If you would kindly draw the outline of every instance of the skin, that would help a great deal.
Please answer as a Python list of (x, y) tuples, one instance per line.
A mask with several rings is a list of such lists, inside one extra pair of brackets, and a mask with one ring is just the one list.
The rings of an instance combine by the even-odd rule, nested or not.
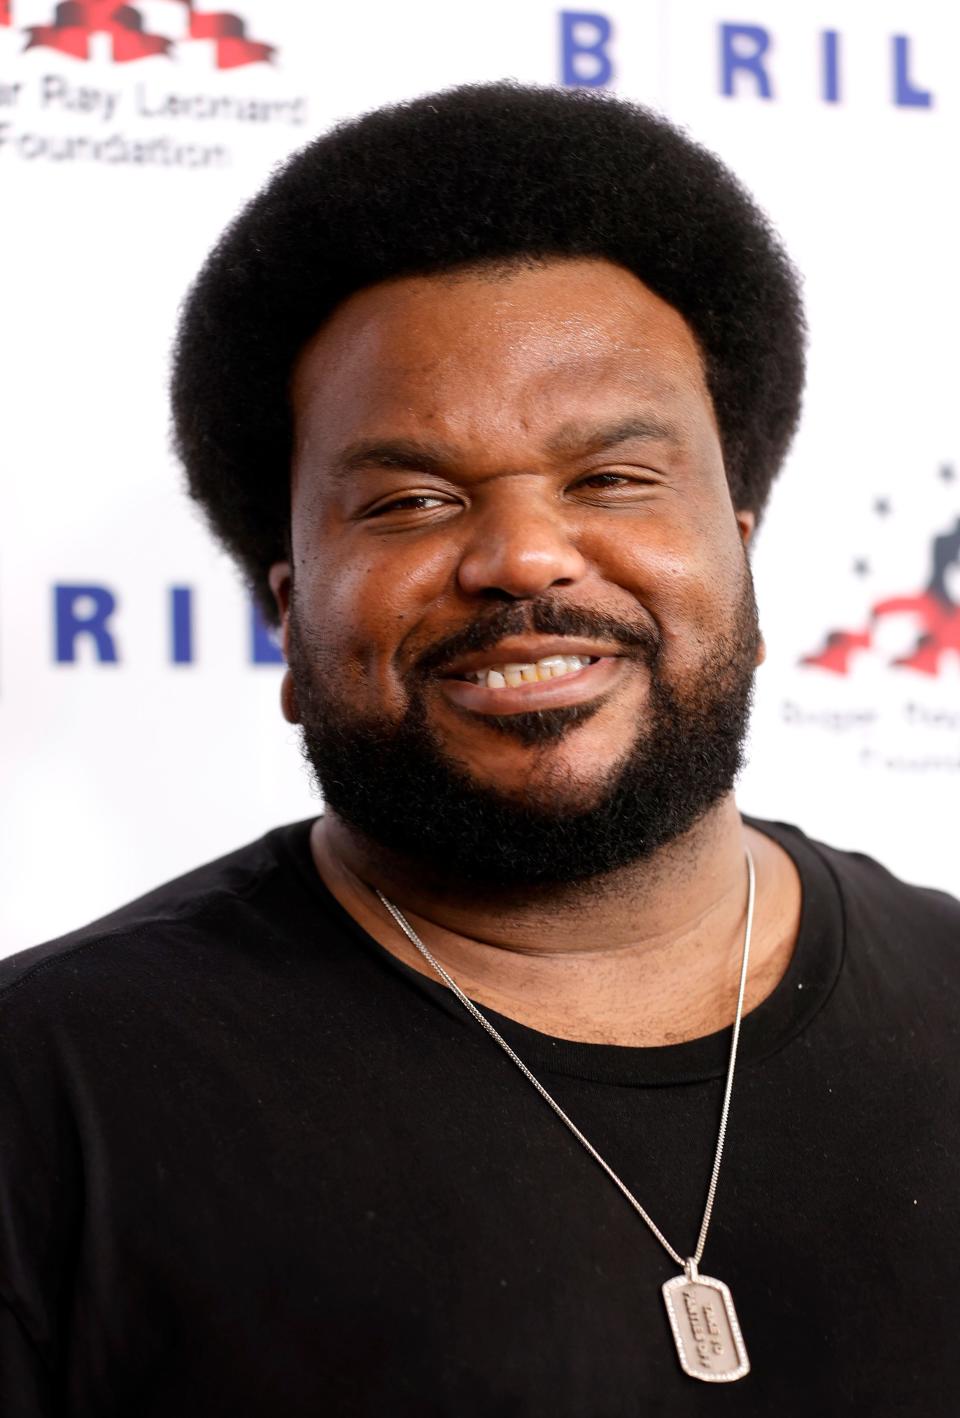
[[(356, 713), (401, 718), (407, 701), (403, 675), (428, 649), (498, 604), (550, 596), (655, 627), (662, 638), (662, 671), (678, 691), (695, 684), (712, 641), (731, 631), (755, 517), (731, 505), (718, 429), (696, 341), (681, 316), (626, 270), (601, 260), (553, 260), (532, 266), (397, 280), (362, 291), (341, 305), (300, 356), (293, 383), (292, 560), (274, 565), (269, 576), (286, 635), (294, 582), (299, 615), (317, 647), (317, 665)], [(755, 1008), (778, 984), (789, 963), (800, 920), (800, 883), (792, 860), (776, 843), (742, 824), (732, 793), (654, 857), (600, 879), (552, 891), (452, 895), (419, 864), (392, 856), (328, 812), (311, 834), (317, 870), (346, 909), (387, 950), (421, 973), (432, 973), (373, 896), (374, 885), (395, 900), (432, 950), (475, 1001), (557, 1037), (635, 1046), (674, 1043), (723, 1029), (733, 1018), (745, 918), (747, 843), (757, 867), (757, 901), (746, 1009)], [(644, 715), (649, 674), (641, 659), (609, 644), (591, 647), (597, 666), (546, 686), (557, 702), (599, 701), (599, 710), (555, 744), (528, 746), (491, 728), (486, 715), (540, 706), (521, 691), (472, 689), (464, 679), (432, 679), (427, 694), (428, 721), (444, 750), (480, 781), (505, 793), (529, 791), (558, 806), (586, 803), (622, 757)], [(557, 647), (528, 635), (479, 658), (486, 664), (537, 657)], [(296, 696), (288, 677), (282, 690), (285, 714), (297, 722)]]

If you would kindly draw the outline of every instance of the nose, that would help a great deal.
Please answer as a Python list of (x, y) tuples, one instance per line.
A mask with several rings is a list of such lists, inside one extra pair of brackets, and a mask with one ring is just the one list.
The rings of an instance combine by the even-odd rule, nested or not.
[(457, 576), (461, 590), (468, 595), (497, 599), (523, 599), (535, 597), (552, 588), (574, 585), (586, 575), (588, 568), (560, 514), (540, 505), (523, 509), (513, 504), (483, 518), (461, 560)]

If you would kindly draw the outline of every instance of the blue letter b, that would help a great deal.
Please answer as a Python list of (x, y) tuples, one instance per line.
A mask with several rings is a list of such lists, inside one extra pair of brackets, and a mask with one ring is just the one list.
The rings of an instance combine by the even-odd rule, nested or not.
[(582, 87), (602, 87), (609, 83), (613, 75), (613, 65), (606, 48), (612, 38), (612, 26), (608, 16), (595, 12), (561, 11), (561, 67), (562, 83), (567, 86)]

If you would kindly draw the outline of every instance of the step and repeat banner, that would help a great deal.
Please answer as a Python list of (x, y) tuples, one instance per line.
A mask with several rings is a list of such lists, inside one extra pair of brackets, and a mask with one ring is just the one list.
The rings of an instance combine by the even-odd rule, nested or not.
[(907, 879), (960, 892), (960, 445), (957, 338), (960, 310), (955, 218), (960, 121), (960, 17), (937, 0), (709, 3), (632, 0), (568, 10), (539, 0), (453, 5), (436, 0), (357, 0), (350, 7), (282, 0), (182, 0), (0, 0), (0, 954), (61, 933), (278, 823), (317, 812), (293, 732), (279, 716), (279, 651), (185, 497), (170, 448), (165, 384), (179, 301), (222, 226), (284, 156), (344, 116), (458, 82), (496, 79), (606, 87), (660, 109), (722, 155), (760, 199), (805, 276), (811, 334), (810, 381), (802, 428), (755, 547), (754, 564), (769, 659), (760, 671), (750, 759), (739, 793), (744, 811), (797, 823), (820, 839), (873, 854)]

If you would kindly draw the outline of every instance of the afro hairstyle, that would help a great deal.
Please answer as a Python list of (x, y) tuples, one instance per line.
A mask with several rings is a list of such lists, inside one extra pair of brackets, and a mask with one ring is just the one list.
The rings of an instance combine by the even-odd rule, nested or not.
[(298, 354), (338, 305), (356, 291), (393, 277), (552, 257), (602, 257), (629, 270), (682, 315), (697, 340), (716, 415), (733, 504), (760, 515), (797, 423), (803, 384), (805, 329), (797, 275), (765, 216), (722, 162), (655, 113), (607, 94), (500, 83), (459, 87), (347, 120), (293, 155), (239, 214), (211, 252), (185, 302), (175, 350), (172, 386), (175, 448), (186, 470), (190, 494), (203, 508), (215, 534), (239, 564), (264, 615), (275, 625), (278, 616), (267, 582), (268, 568), (289, 554), (291, 431), (290, 379)]

